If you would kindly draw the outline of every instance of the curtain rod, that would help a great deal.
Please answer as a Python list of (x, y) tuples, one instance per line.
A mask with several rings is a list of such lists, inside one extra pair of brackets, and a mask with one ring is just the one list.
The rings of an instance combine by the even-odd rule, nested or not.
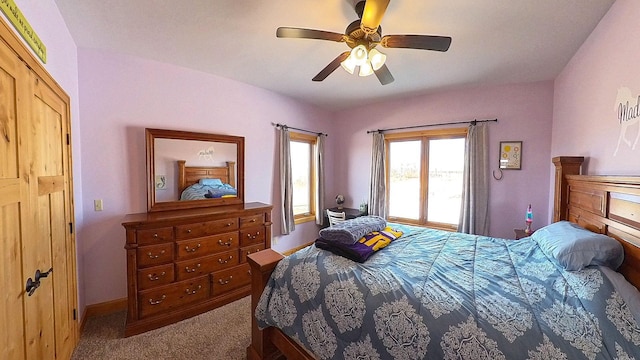
[(276, 123), (270, 123), (274, 126), (278, 127), (282, 127), (290, 129), (292, 129), (309, 133), (313, 134), (327, 136), (329, 135), (321, 132), (317, 132), (299, 128), (289, 126), (284, 124)]
[(475, 119), (470, 121), (463, 121), (447, 123), (430, 124), (411, 126), (392, 128), (385, 129), (369, 130), (368, 129), (367, 134), (377, 132), (381, 133), (386, 131), (399, 130), (417, 128), (429, 127), (434, 126), (453, 125), (460, 124), (471, 124), (475, 125), (476, 123), (483, 122), (497, 122), (499, 119), (476, 120)]

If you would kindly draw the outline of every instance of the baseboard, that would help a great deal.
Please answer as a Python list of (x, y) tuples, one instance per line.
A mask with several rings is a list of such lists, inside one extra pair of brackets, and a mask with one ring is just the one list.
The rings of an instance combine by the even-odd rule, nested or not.
[(282, 252), (282, 255), (287, 256), (292, 254), (297, 251), (306, 247), (314, 243), (313, 241), (311, 242), (310, 242), (292, 249), (287, 250)]
[(82, 334), (85, 325), (88, 318), (94, 316), (98, 316), (111, 314), (120, 311), (127, 309), (127, 298), (118, 299), (96, 304), (86, 306), (83, 314), (82, 319), (80, 326), (80, 334)]

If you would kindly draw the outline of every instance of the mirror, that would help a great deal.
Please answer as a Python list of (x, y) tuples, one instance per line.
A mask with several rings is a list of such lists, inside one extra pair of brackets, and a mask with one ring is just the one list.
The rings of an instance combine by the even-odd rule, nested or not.
[(244, 203), (244, 137), (146, 128), (145, 132), (146, 140), (148, 189), (147, 188), (148, 212), (218, 206)]

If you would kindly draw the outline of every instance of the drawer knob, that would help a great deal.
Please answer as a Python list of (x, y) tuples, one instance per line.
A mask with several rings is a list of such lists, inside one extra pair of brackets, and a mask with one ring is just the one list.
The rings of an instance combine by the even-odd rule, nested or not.
[(162, 297), (158, 300), (149, 299), (150, 306), (151, 305), (157, 305), (163, 302), (164, 299), (166, 299), (166, 295), (162, 295)]
[(249, 221), (253, 223), (257, 221), (255, 218), (254, 218)]
[(202, 287), (201, 285), (198, 285), (197, 289), (194, 290), (190, 290), (188, 287), (185, 291), (185, 293), (189, 295), (193, 295), (197, 293)]
[(157, 233), (154, 233), (153, 237), (156, 238), (158, 238), (159, 237)]
[(166, 273), (166, 272), (163, 271), (160, 275), (154, 274), (148, 274), (148, 277), (150, 281), (155, 281), (159, 280), (160, 277), (164, 277)]
[(149, 258), (154, 259), (158, 258), (162, 255), (165, 254), (165, 250), (162, 250), (159, 255), (153, 255), (152, 252), (148, 252), (148, 254), (147, 254)]
[(229, 241), (226, 242), (222, 242), (222, 240), (218, 240), (218, 244), (222, 246), (229, 246), (229, 248), (232, 244), (232, 238), (230, 238)]
[(186, 229), (188, 230), (185, 232), (190, 233), (193, 231), (191, 229)]
[(201, 264), (200, 263), (196, 264), (197, 265), (192, 268), (186, 267), (185, 266), (185, 270), (187, 273), (191, 273), (197, 271), (197, 269), (201, 267)]
[(226, 226), (229, 227), (233, 225), (233, 223), (227, 223)]
[(201, 245), (199, 242), (196, 247), (190, 248), (189, 245), (186, 245), (185, 247), (185, 251), (188, 252), (194, 252), (201, 247)]
[(227, 258), (229, 259), (224, 260), (220, 258), (219, 260), (218, 258), (218, 262), (221, 264), (225, 264), (229, 262), (229, 261), (233, 259), (233, 256), (231, 255)]
[(232, 276), (229, 276), (229, 278), (225, 280), (219, 279), (219, 281), (218, 281), (220, 285), (225, 285), (229, 283), (232, 279)]

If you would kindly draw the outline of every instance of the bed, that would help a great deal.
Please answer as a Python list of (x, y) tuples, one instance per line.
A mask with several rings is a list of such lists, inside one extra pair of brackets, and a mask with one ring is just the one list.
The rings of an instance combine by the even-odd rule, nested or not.
[(178, 194), (180, 194), (180, 200), (197, 200), (209, 198), (214, 198), (237, 197), (237, 193), (235, 179), (235, 162), (226, 162), (226, 166), (216, 167), (191, 166), (187, 167), (185, 159), (177, 161), (178, 167)]
[[(515, 241), (398, 226), (405, 234), (361, 265), (311, 246), (285, 258), (270, 249), (249, 256), (252, 274), (252, 308), (255, 315), (252, 327), (252, 342), (247, 351), (247, 359), (273, 359), (283, 354), (288, 358), (304, 359), (323, 358), (417, 359), (422, 358), (490, 358), (503, 359), (552, 358), (583, 359), (640, 358), (640, 253), (640, 177), (579, 176), (579, 159), (571, 157), (554, 158), (556, 175), (553, 224), (529, 237)], [(573, 252), (556, 254), (544, 245), (551, 244), (561, 249), (570, 241), (545, 243), (546, 239), (558, 239), (551, 229), (578, 228), (579, 234), (598, 239), (598, 247), (590, 249), (588, 263), (580, 265)], [(607, 248), (601, 247), (601, 234), (607, 234)]]

